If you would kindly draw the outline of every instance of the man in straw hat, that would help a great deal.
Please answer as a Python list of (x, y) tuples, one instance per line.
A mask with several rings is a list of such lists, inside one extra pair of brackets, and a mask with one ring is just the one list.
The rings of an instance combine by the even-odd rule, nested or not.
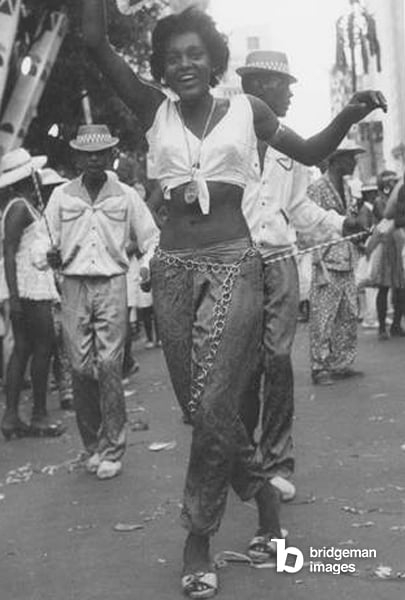
[[(45, 156), (32, 157), (24, 147), (5, 153), (0, 163), (0, 189), (8, 189), (10, 200), (2, 217), (2, 234), (4, 249), (4, 259), (5, 283), (0, 293), (2, 301), (8, 298), (14, 345), (7, 368), (6, 408), (1, 425), (2, 432), (5, 438), (29, 436), (59, 436), (66, 429), (59, 424), (51, 421), (47, 412), (47, 384), (50, 361), (54, 343), (54, 334), (52, 316), (52, 303), (58, 300), (58, 296), (52, 273), (36, 270), (32, 261), (32, 247), (40, 240), (40, 214), (35, 207), (40, 203), (33, 180), (36, 171), (48, 161)], [(30, 426), (19, 417), (19, 401), (27, 363), (31, 357), (31, 377), (33, 392), (33, 408)]]
[[(296, 261), (290, 255), (294, 251), (296, 240), (296, 230), (319, 242), (327, 240), (332, 236), (351, 232), (358, 227), (356, 223), (332, 211), (328, 212), (319, 207), (306, 196), (309, 169), (260, 142), (252, 167), (252, 175), (243, 197), (243, 210), (254, 240), (264, 259), (264, 273), (265, 319), (263, 331), (264, 353), (262, 368), (247, 395), (242, 414), (246, 425), (252, 437), (258, 422), (260, 411), (259, 391), (262, 377), (264, 382), (262, 421), (262, 431), (260, 446), (265, 468), (270, 480), (280, 491), (283, 500), (291, 500), (295, 495), (295, 487), (291, 481), (295, 465), (292, 437), (292, 423), (294, 408), (291, 350), (296, 328), (299, 299), (299, 288)], [(292, 95), (291, 87), (297, 80), (290, 72), (287, 56), (282, 52), (259, 50), (247, 55), (245, 66), (236, 69), (241, 78), (243, 91), (261, 99), (280, 117), (286, 117)], [(273, 259), (285, 254), (289, 256), (274, 264)]]
[[(361, 371), (356, 371), (350, 368), (356, 357), (357, 345), (357, 314), (358, 310), (357, 291), (354, 275), (356, 255), (353, 245), (347, 242), (329, 248), (313, 256), (313, 268), (310, 301), (311, 306), (310, 327), (310, 352), (312, 379), (315, 384), (330, 385), (336, 380), (362, 375)], [(349, 214), (352, 210), (350, 191), (344, 177), (352, 175), (355, 169), (358, 154), (364, 153), (364, 149), (351, 140), (344, 140), (333, 154), (329, 157), (327, 169), (323, 176), (308, 188), (308, 195), (320, 206), (329, 211), (334, 210), (341, 215)]]
[[(60, 268), (62, 272), (62, 320), (64, 336), (72, 366), (74, 400), (79, 431), (88, 454), (87, 469), (102, 479), (114, 477), (122, 470), (121, 458), (125, 449), (125, 405), (122, 383), (122, 365), (127, 323), (126, 273), (129, 263), (125, 248), (131, 240), (137, 240), (140, 251), (150, 258), (158, 241), (158, 230), (149, 210), (134, 189), (120, 182), (114, 174), (108, 171), (113, 159), (113, 149), (120, 140), (112, 136), (106, 125), (80, 125), (76, 138), (69, 143), (75, 151), (83, 175), (55, 189), (49, 201), (46, 212), (56, 247), (47, 254), (51, 266)], [(96, 363), (97, 374), (93, 371)]]

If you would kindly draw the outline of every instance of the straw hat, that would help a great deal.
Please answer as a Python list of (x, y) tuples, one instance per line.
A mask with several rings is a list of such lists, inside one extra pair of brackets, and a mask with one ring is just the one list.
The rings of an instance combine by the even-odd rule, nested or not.
[(361, 190), (362, 193), (374, 192), (378, 192), (378, 188), (377, 183), (373, 180), (371, 180), (362, 185)]
[(69, 180), (66, 178), (61, 176), (58, 172), (51, 168), (43, 168), (38, 171), (40, 182), (42, 186), (54, 185), (58, 185), (66, 182)]
[(119, 143), (119, 139), (116, 137), (112, 137), (107, 125), (95, 124), (83, 125), (79, 126), (76, 138), (70, 141), (70, 146), (76, 150), (87, 152), (95, 152), (104, 150), (115, 146)]
[(32, 172), (41, 168), (47, 163), (47, 157), (43, 155), (32, 157), (26, 149), (22, 148), (18, 148), (4, 154), (0, 162), (0, 188), (6, 187), (24, 179), (30, 176)]
[(285, 53), (281, 52), (265, 50), (259, 50), (251, 52), (246, 56), (246, 65), (235, 69), (238, 75), (243, 76), (250, 73), (265, 72), (271, 72), (284, 75), (293, 83), (297, 82), (297, 80), (290, 72), (287, 55)]
[(340, 154), (346, 153), (350, 153), (355, 155), (364, 153), (367, 151), (363, 147), (359, 145), (351, 139), (345, 138), (332, 154), (328, 158), (334, 157)]

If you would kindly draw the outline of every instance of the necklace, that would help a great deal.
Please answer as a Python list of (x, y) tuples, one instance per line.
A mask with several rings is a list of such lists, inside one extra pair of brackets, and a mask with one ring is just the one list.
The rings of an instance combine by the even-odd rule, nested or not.
[(184, 199), (187, 204), (193, 204), (198, 199), (199, 195), (198, 180), (197, 182), (196, 175), (197, 171), (200, 167), (200, 159), (203, 143), (205, 138), (216, 106), (216, 102), (215, 98), (212, 98), (212, 104), (206, 120), (204, 128), (197, 152), (196, 160), (193, 162), (192, 154), (183, 116), (180, 104), (176, 105), (182, 126), (183, 132), (185, 138), (187, 149), (190, 166), (190, 180), (187, 184), (184, 191)]

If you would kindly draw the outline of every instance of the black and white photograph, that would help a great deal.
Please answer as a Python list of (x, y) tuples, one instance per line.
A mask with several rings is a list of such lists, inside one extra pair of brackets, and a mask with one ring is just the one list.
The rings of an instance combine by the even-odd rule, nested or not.
[(405, 0), (0, 0), (0, 600), (162, 600), (219, 598), (225, 600), (404, 600), (405, 588), (405, 242)]

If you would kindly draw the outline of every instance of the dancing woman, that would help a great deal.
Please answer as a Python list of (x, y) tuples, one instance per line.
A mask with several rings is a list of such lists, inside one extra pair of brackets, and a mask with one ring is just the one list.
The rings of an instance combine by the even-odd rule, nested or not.
[(265, 559), (275, 550), (271, 539), (281, 537), (276, 493), (254, 460), (254, 451), (238, 415), (240, 402), (259, 361), (262, 316), (262, 271), (260, 258), (252, 247), (247, 226), (241, 211), (241, 202), (251, 155), (256, 146), (256, 136), (297, 160), (311, 165), (330, 154), (352, 125), (378, 106), (385, 108), (384, 98), (377, 92), (358, 93), (327, 128), (309, 140), (305, 140), (281, 125), (272, 111), (259, 99), (242, 95), (227, 99), (214, 99), (210, 91), (227, 69), (229, 53), (227, 43), (209, 16), (195, 8), (161, 19), (152, 34), (151, 72), (155, 80), (176, 94), (177, 100), (171, 99), (159, 89), (141, 81), (108, 43), (104, 3), (99, 0), (83, 0), (83, 33), (86, 42), (100, 68), (142, 124), (149, 144), (150, 176), (159, 180), (168, 203), (168, 218), (162, 230), (160, 246), (151, 263), (154, 303), (159, 331), (174, 390), (184, 412), (189, 413), (193, 426), (191, 451), (185, 487), (182, 517), (189, 533), (185, 544), (182, 589), (191, 598), (207, 598), (217, 593), (218, 581), (210, 563), (209, 540), (219, 527), (225, 506), (230, 485), (243, 501), (254, 498), (258, 506), (259, 526), (249, 550), (253, 557)]

